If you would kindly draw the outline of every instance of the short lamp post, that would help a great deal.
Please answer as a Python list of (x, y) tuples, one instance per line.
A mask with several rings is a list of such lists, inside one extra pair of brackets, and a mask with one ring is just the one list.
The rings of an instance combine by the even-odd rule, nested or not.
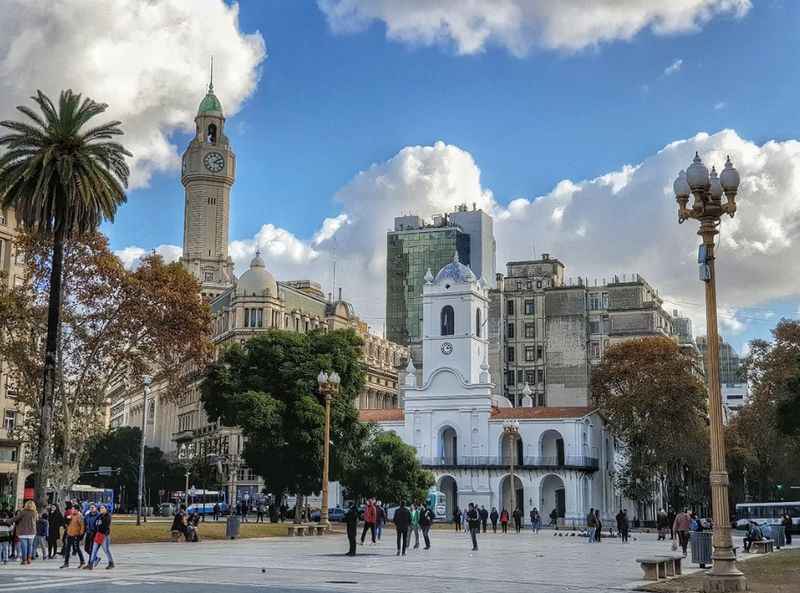
[[(707, 323), (707, 357), (710, 430), (710, 451), (711, 461), (710, 480), (712, 500), (713, 528), (713, 542), (712, 567), (705, 582), (705, 591), (717, 593), (747, 590), (747, 582), (742, 572), (736, 568), (729, 516), (728, 487), (729, 482), (726, 466), (719, 370), (720, 366), (715, 277), (715, 265), (714, 240), (723, 215), (733, 217), (737, 208), (735, 199), (741, 179), (729, 156), (719, 177), (714, 166), (709, 172), (697, 153), (686, 171), (681, 170), (673, 185), (678, 208), (678, 222), (682, 223), (689, 219), (698, 220), (700, 227), (698, 233), (702, 240), (699, 250), (700, 279), (705, 282), (706, 319)], [(694, 199), (691, 206), (687, 205), (691, 195)], [(722, 202), (723, 193), (727, 201)]]
[(511, 511), (512, 515), (516, 508), (515, 467), (516, 442), (519, 434), (520, 424), (518, 420), (505, 420), (503, 424), (503, 433), (509, 437), (510, 443), (509, 454), (510, 452), (510, 491)]
[(322, 497), (320, 513), (320, 526), (327, 530), (330, 527), (328, 502), (329, 494), (328, 489), (330, 448), (331, 402), (332, 398), (338, 393), (341, 380), (339, 375), (334, 371), (329, 374), (322, 370), (317, 378), (321, 395), (324, 397), (325, 407), (323, 454), (322, 487)]
[(145, 437), (148, 406), (148, 398), (152, 381), (151, 376), (144, 376), (142, 380), (143, 384), (143, 407), (142, 412), (141, 435), (139, 462), (138, 483), (137, 508), (137, 513), (136, 524), (140, 526), (144, 516), (144, 523), (146, 519), (143, 514), (144, 476), (145, 444)]

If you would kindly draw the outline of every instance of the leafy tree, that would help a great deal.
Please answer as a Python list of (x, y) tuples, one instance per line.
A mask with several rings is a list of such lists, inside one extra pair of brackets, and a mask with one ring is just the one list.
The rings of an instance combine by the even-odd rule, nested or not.
[(674, 341), (663, 337), (652, 337), (625, 341), (610, 347), (592, 374), (592, 391), (596, 403), (608, 422), (611, 433), (620, 441), (626, 452), (617, 476), (618, 484), (627, 497), (638, 502), (650, 502), (658, 486), (666, 492), (669, 505), (675, 508), (701, 504), (707, 499), (708, 431), (706, 420), (706, 388), (693, 370), (694, 359), (682, 352)]
[(350, 494), (358, 498), (374, 497), (384, 502), (423, 501), (429, 488), (435, 481), (433, 474), (420, 466), (415, 449), (405, 443), (394, 432), (383, 432), (373, 428), (369, 438), (363, 442), (351, 464), (348, 464), (342, 477), (342, 481)]
[(304, 495), (321, 490), (322, 451), (324, 424), (324, 403), (318, 394), (317, 376), (321, 370), (336, 371), (341, 377), (339, 393), (331, 402), (331, 479), (342, 474), (344, 461), (354, 457), (354, 452), (366, 434), (366, 426), (359, 422), (357, 410), (353, 403), (364, 384), (364, 373), (360, 359), (361, 340), (353, 330), (339, 330), (326, 333), (317, 331), (306, 334), (277, 330), (270, 330), (251, 339), (243, 346), (235, 345), (223, 353), (219, 361), (211, 366), (201, 389), (204, 407), (210, 421), (219, 421), (228, 426), (239, 426), (245, 438), (243, 457), (248, 466), (262, 477), (272, 493), (296, 493), (300, 507)]
[[(166, 395), (179, 395), (195, 378), (193, 370), (206, 366), (211, 351), (209, 338), (210, 316), (207, 306), (196, 297), (199, 287), (194, 278), (178, 264), (165, 264), (157, 254), (145, 257), (137, 270), (129, 272), (109, 249), (105, 236), (94, 234), (70, 238), (64, 244), (62, 312), (59, 331), (62, 336), (57, 353), (57, 377), (54, 415), (48, 440), (52, 447), (55, 461), (48, 470), (48, 481), (56, 490), (64, 490), (77, 480), (79, 465), (85, 446), (94, 435), (104, 431), (107, 399), (112, 387), (121, 389), (141, 385), (144, 374), (154, 374), (164, 383)], [(14, 430), (33, 452), (41, 443), (38, 429), (41, 420), (42, 356), (47, 315), (52, 246), (46, 238), (22, 234), (16, 247), (25, 253), (25, 284), (0, 294), (0, 326), (7, 330), (0, 333), (0, 358), (8, 364), (10, 373), (15, 378), (18, 398), (26, 412), (26, 419)]]
[(124, 158), (131, 154), (120, 144), (109, 140), (123, 133), (117, 120), (91, 127), (90, 121), (107, 110), (106, 105), (67, 90), (61, 92), (58, 107), (40, 91), (32, 98), (39, 108), (41, 114), (26, 106), (16, 107), (29, 121), (1, 121), (0, 125), (10, 130), (10, 134), (0, 137), (0, 146), (6, 150), (0, 157), (0, 205), (4, 208), (14, 208), (17, 220), (28, 230), (52, 238), (52, 266), (50, 271), (47, 327), (41, 388), (37, 459), (34, 468), (36, 494), (41, 504), (46, 502), (45, 487), (49, 477), (52, 449), (52, 423), (55, 394), (59, 323), (62, 293), (62, 265), (65, 240), (74, 234), (93, 232), (102, 220), (113, 220), (118, 206), (126, 201), (125, 190), (130, 172)]
[[(126, 494), (127, 503), (135, 503), (138, 486), (139, 453), (141, 441), (141, 430), (137, 427), (120, 427), (95, 436), (87, 446), (81, 466), (82, 477), (81, 482), (96, 486), (114, 489), (115, 495)], [(183, 489), (184, 483), (184, 466), (165, 458), (163, 452), (158, 448), (145, 447), (145, 486), (150, 495), (148, 500), (157, 501), (159, 491), (171, 492)], [(97, 471), (100, 466), (108, 466), (116, 470), (112, 475), (107, 476), (84, 473)]]

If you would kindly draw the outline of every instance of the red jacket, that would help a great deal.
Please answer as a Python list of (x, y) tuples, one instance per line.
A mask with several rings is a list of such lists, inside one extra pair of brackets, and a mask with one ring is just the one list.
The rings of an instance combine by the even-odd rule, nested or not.
[(501, 513), (500, 518), (500, 522), (503, 523), (508, 523), (509, 521), (509, 515), (507, 511), (503, 510)]
[(377, 510), (375, 506), (371, 504), (368, 504), (365, 510), (364, 515), (364, 521), (368, 523), (376, 523), (377, 517)]

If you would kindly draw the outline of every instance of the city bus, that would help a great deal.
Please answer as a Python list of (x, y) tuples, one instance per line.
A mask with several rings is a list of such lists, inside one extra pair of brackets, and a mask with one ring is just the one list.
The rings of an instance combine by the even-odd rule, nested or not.
[(448, 510), (446, 506), (446, 495), (442, 492), (438, 491), (435, 487), (431, 487), (426, 498), (426, 506), (433, 511), (434, 521), (449, 521)]
[(752, 521), (760, 525), (779, 525), (783, 516), (787, 513), (792, 520), (792, 531), (796, 532), (800, 531), (800, 501), (797, 502), (742, 503), (736, 504), (736, 518), (735, 527), (738, 529), (745, 529), (750, 521)]
[(103, 504), (107, 507), (109, 512), (114, 513), (114, 491), (110, 488), (95, 487), (90, 485), (74, 484), (65, 492), (65, 500), (76, 500), (81, 504), (82, 512), (86, 512), (90, 503), (98, 505)]
[(220, 512), (224, 514), (228, 512), (228, 505), (226, 499), (226, 492), (220, 491), (197, 489), (190, 489), (188, 493), (188, 500), (187, 511), (191, 513), (195, 512), (202, 515), (212, 515), (215, 504), (219, 504)]

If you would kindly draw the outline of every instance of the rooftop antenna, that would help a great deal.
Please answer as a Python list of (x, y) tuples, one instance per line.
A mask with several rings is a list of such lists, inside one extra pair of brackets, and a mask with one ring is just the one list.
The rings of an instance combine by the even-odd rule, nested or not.
[(213, 93), (213, 54), (210, 59), (210, 78), (209, 87), (208, 89), (209, 93)]

